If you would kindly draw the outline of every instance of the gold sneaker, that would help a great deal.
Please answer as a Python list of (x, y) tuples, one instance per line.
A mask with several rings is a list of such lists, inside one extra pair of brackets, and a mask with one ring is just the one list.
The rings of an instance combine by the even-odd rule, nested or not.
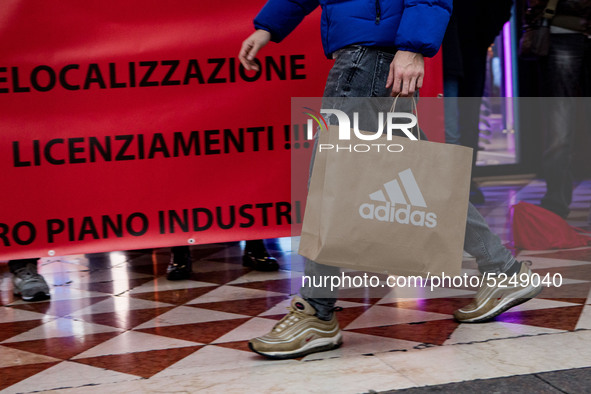
[(489, 280), (485, 280), (479, 289), (473, 302), (455, 311), (454, 316), (457, 321), (465, 323), (478, 323), (488, 321), (513, 307), (523, 303), (535, 297), (541, 292), (543, 287), (539, 281), (535, 287), (532, 282), (532, 273), (529, 267), (532, 263), (528, 261), (523, 261), (514, 281), (510, 281), (511, 277), (506, 280), (502, 280), (498, 276)]
[(316, 310), (302, 298), (294, 297), (289, 308), (290, 312), (277, 323), (270, 332), (263, 336), (252, 339), (249, 343), (250, 349), (259, 354), (272, 359), (284, 359), (301, 357), (311, 353), (330, 350), (339, 347), (342, 342), (342, 337), (337, 319), (334, 313), (331, 320), (327, 321), (322, 320), (315, 316)]

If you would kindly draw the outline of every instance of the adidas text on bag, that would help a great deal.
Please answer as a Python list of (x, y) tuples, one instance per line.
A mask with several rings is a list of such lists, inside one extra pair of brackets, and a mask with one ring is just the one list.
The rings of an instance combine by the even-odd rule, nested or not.
[(398, 177), (403, 186), (395, 179), (385, 183), (384, 188), (388, 197), (389, 201), (387, 200), (383, 190), (379, 190), (369, 195), (369, 198), (373, 201), (384, 203), (386, 205), (380, 204), (364, 203), (359, 206), (359, 213), (362, 218), (366, 219), (382, 221), (395, 222), (402, 224), (410, 224), (423, 227), (433, 228), (437, 226), (437, 216), (435, 213), (426, 211), (427, 206), (423, 196), (414, 176), (410, 168), (403, 171), (399, 172)]

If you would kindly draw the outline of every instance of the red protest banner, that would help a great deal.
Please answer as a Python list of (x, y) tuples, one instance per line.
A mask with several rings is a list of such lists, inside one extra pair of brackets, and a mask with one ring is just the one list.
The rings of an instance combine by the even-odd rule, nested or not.
[(331, 62), (324, 57), (318, 36), (320, 14), (317, 9), (280, 45), (271, 44), (260, 53), (261, 71), (246, 72), (236, 58), (242, 40), (252, 31), (252, 19), (264, 2), (256, 1), (199, 2), (180, 0), (163, 2), (131, 0), (121, 2), (110, 0), (43, 2), (5, 0), (0, 14), (3, 22), (0, 49), (0, 181), (3, 187), (0, 215), (0, 258), (7, 259), (142, 248), (285, 236), (290, 236), (290, 222), (299, 220), (290, 197), (290, 143), (294, 142), (290, 126), (290, 98), (321, 96)]

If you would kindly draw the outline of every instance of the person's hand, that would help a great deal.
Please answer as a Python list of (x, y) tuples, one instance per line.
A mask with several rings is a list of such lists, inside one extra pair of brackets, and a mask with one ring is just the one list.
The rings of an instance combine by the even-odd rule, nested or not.
[(243, 43), (238, 57), (241, 63), (247, 71), (254, 70), (258, 71), (260, 66), (255, 62), (255, 58), (259, 50), (262, 48), (270, 41), (271, 35), (268, 31), (259, 29), (250, 35)]
[(390, 65), (389, 74), (387, 79), (386, 88), (392, 87), (391, 96), (412, 96), (416, 91), (422, 87), (424, 74), (424, 61), (423, 54), (400, 50), (396, 52), (393, 60)]

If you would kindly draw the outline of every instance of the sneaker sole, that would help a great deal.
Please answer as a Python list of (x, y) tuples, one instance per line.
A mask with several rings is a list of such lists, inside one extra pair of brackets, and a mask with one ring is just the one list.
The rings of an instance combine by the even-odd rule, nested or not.
[(322, 338), (312, 341), (302, 348), (292, 352), (275, 352), (263, 353), (253, 348), (252, 343), (248, 343), (249, 348), (254, 352), (267, 358), (277, 360), (297, 358), (305, 356), (309, 354), (331, 350), (335, 349), (341, 346), (342, 342), (342, 335), (339, 331), (339, 334), (332, 338)]
[(15, 293), (15, 295), (19, 296), (25, 301), (31, 302), (38, 301), (42, 301), (50, 299), (50, 294), (43, 292), (39, 292), (35, 294), (35, 295), (27, 297), (28, 296), (23, 296), (19, 293)]
[(544, 287), (540, 286), (533, 288), (529, 292), (518, 298), (511, 299), (508, 302), (499, 304), (494, 308), (485, 314), (471, 319), (457, 320), (463, 323), (480, 323), (488, 321), (494, 318), (508, 310), (516, 306), (526, 302), (538, 296)]

